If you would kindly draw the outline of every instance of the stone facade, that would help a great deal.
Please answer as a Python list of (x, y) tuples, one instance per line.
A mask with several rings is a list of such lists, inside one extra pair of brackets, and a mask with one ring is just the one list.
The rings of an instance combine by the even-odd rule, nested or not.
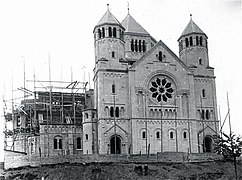
[(55, 156), (88, 154), (155, 154), (160, 152), (195, 153), (212, 152), (213, 146), (213, 137), (218, 131), (216, 92), (214, 69), (209, 66), (207, 36), (191, 19), (178, 40), (179, 46), (179, 57), (173, 52), (161, 41), (156, 41), (129, 13), (121, 23), (117, 20), (108, 8), (105, 14), (94, 28), (95, 67), (94, 72), (94, 89), (81, 94), (55, 92), (51, 93), (45, 92), (37, 92), (39, 98), (26, 102), (34, 106), (25, 107), (17, 114), (13, 121), (14, 126), (12, 150), (26, 153), (31, 156), (47, 157)]
[(206, 35), (191, 19), (184, 31), (178, 40), (180, 49), (178, 58), (162, 41), (157, 41), (138, 23), (134, 19), (129, 13), (121, 24), (108, 9), (94, 29), (95, 66), (94, 73), (94, 107), (97, 111), (96, 135), (93, 139), (96, 143), (95, 150), (101, 154), (122, 154), (153, 153), (170, 151), (171, 152), (190, 152), (194, 153), (203, 152), (211, 152), (213, 144), (212, 136), (216, 134), (218, 129), (216, 94), (214, 68), (209, 66), (207, 39)]

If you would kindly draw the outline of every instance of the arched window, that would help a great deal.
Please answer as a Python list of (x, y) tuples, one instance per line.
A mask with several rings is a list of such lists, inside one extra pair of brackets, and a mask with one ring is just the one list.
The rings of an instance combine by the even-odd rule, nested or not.
[(85, 139), (88, 140), (88, 134), (85, 134)]
[(136, 38), (135, 43), (135, 50), (137, 53), (138, 49), (138, 43)]
[(115, 114), (116, 117), (119, 117), (119, 107), (116, 107)]
[(114, 107), (111, 106), (110, 109), (110, 117), (114, 117)]
[(112, 28), (110, 27), (109, 26), (108, 31), (109, 37), (112, 37)]
[(200, 36), (200, 45), (203, 46), (203, 38), (204, 37)]
[(200, 37), (196, 36), (196, 44), (198, 47), (199, 43), (199, 38)]
[(183, 132), (183, 138), (186, 139), (187, 139), (187, 132), (185, 132), (187, 131)]
[(174, 132), (172, 130), (170, 133), (170, 139), (174, 139)]
[(104, 39), (105, 35), (105, 28), (103, 26), (102, 31), (102, 36)]
[(199, 61), (199, 65), (202, 65), (202, 60), (200, 56)]
[(189, 43), (188, 38), (185, 38), (185, 44), (187, 48), (189, 45)]
[(190, 46), (193, 46), (193, 39), (191, 35), (190, 38)]
[(62, 149), (62, 137), (60, 136), (56, 136), (54, 139), (54, 149)]
[(105, 112), (105, 116), (108, 117), (109, 117), (109, 109), (107, 105), (104, 110)]
[(142, 138), (145, 139), (146, 139), (146, 132), (144, 130), (142, 133)]
[(146, 44), (144, 39), (143, 42), (143, 52), (146, 52)]
[(211, 117), (210, 116), (209, 110), (206, 110), (206, 118), (207, 120)]
[(88, 113), (85, 113), (85, 118), (88, 119)]
[(76, 149), (82, 149), (81, 146), (81, 138), (79, 137), (77, 137), (76, 142)]
[(111, 56), (112, 54), (112, 58), (115, 58), (115, 51), (112, 51)]
[(143, 51), (141, 50), (142, 48), (142, 43), (140, 39), (139, 42), (139, 52)]
[(203, 119), (205, 119), (205, 112), (206, 111), (202, 110), (201, 119), (205, 120)]
[(156, 132), (156, 138), (159, 139), (160, 139), (160, 132), (158, 132), (160, 131)]
[(202, 91), (202, 97), (205, 98), (206, 96), (206, 92), (204, 88)]
[(159, 61), (162, 61), (162, 51), (159, 51), (158, 57)]
[(115, 84), (112, 84), (112, 93), (115, 94)]
[(116, 33), (117, 35), (116, 31), (116, 27), (114, 27), (113, 30), (113, 37), (116, 37)]
[(133, 53), (134, 49), (134, 40), (132, 38), (131, 43), (131, 50)]
[(101, 31), (102, 30), (98, 29), (98, 38), (101, 38)]

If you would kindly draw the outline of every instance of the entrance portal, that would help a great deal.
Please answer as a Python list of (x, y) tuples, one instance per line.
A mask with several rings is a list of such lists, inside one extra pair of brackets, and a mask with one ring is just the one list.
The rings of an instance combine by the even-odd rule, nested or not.
[(206, 136), (204, 139), (204, 152), (212, 152), (213, 148), (213, 141), (211, 137)]
[(113, 136), (112, 138), (111, 136), (110, 142), (110, 146), (111, 154), (121, 154), (121, 138), (118, 136)]

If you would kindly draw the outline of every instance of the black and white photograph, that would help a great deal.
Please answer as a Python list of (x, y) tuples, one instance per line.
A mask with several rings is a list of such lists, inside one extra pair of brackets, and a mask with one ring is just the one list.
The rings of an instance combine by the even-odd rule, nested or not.
[(91, 0), (87, 1), (75, 0), (1, 0), (0, 5), (0, 59), (1, 65), (0, 78), (0, 180), (114, 180), (118, 179), (127, 180), (141, 179), (182, 180), (242, 180), (242, 136), (241, 107), (242, 95), (241, 91), (242, 63), (241, 53), (242, 47), (242, 0)]

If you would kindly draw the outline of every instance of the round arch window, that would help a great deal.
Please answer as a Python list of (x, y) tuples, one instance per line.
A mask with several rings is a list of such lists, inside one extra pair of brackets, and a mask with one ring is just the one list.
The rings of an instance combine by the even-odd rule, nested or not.
[(157, 76), (152, 79), (151, 80), (149, 84), (149, 90), (151, 98), (157, 102), (168, 103), (172, 101), (174, 97), (175, 91), (175, 86), (172, 80), (171, 80), (165, 76)]

